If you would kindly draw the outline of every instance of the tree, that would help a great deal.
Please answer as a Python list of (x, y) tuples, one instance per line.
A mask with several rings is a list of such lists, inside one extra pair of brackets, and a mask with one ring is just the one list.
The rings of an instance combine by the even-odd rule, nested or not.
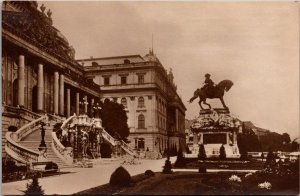
[(127, 141), (126, 137), (127, 138), (129, 134), (129, 130), (127, 122), (127, 117), (126, 112), (123, 105), (115, 102), (113, 102), (108, 99), (106, 99), (103, 104), (102, 101), (100, 104), (102, 108), (100, 112), (100, 117), (102, 120), (102, 125), (107, 132), (111, 135), (113, 136), (117, 136), (118, 135), (122, 140)]
[(204, 160), (203, 161), (207, 158), (204, 145), (202, 144), (200, 144), (199, 147), (198, 159), (200, 160)]
[(290, 137), (288, 133), (283, 133), (282, 136), (282, 141), (286, 144), (290, 143), (291, 141)]
[(44, 195), (44, 190), (42, 190), (41, 186), (39, 184), (37, 176), (35, 176), (32, 178), (32, 182), (31, 183), (27, 183), (26, 188), (27, 186), (27, 190), (23, 192), (26, 194), (24, 195), (31, 195), (29, 196), (36, 195)]
[(174, 165), (176, 167), (185, 167), (186, 165), (186, 161), (184, 156), (183, 155), (182, 149), (180, 147), (177, 155), (177, 159)]
[(222, 143), (222, 146), (220, 148), (220, 154), (219, 158), (222, 160), (226, 159), (226, 154), (224, 145)]
[(239, 150), (242, 155), (246, 155), (248, 153), (246, 152), (257, 151), (261, 151), (261, 144), (259, 140), (258, 139), (257, 135), (250, 129), (245, 129), (243, 133), (239, 133), (237, 136), (237, 142), (239, 149)]

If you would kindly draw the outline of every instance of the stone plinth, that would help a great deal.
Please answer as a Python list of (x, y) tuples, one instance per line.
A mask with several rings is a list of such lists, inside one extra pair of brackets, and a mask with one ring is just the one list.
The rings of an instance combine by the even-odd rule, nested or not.
[(194, 135), (194, 140), (193, 145), (189, 147), (193, 155), (191, 156), (197, 156), (199, 149), (199, 145), (202, 144), (204, 145), (207, 157), (218, 157), (220, 153), (219, 151), (221, 146), (224, 145), (227, 158), (239, 158), (240, 156), (239, 150), (237, 144), (237, 133), (241, 125), (240, 124), (239, 120), (231, 116), (228, 109), (217, 108), (210, 110), (201, 110), (198, 118), (194, 120), (191, 126), (191, 129)]

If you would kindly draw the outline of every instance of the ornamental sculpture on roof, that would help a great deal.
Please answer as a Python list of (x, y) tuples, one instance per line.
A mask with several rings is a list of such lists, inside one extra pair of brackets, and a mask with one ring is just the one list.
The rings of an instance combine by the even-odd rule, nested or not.
[(215, 86), (214, 85), (213, 81), (210, 78), (210, 74), (206, 74), (205, 77), (206, 77), (205, 84), (201, 89), (198, 89), (195, 91), (193, 96), (189, 101), (191, 104), (198, 96), (200, 100), (199, 103), (199, 105), (202, 110), (204, 110), (204, 109), (201, 104), (202, 102), (209, 107), (210, 110), (211, 108), (210, 104), (206, 103), (206, 99), (208, 98), (210, 99), (219, 98), (222, 104), (225, 109), (229, 109), (228, 108), (225, 104), (223, 98), (225, 90), (226, 92), (230, 90), (230, 89), (233, 85), (233, 82), (229, 80), (224, 80)]

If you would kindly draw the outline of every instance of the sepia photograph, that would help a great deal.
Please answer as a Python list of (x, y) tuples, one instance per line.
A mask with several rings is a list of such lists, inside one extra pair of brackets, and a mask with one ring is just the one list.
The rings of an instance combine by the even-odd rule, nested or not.
[(1, 195), (299, 195), (299, 169), (300, 147), (299, 118), (300, 3), (296, 1), (100, 1), (5, 1), (1, 2), (2, 102), (2, 180)]

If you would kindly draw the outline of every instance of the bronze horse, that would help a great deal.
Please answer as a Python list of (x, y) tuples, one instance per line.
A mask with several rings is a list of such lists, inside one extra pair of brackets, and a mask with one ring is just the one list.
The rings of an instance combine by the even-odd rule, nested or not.
[(219, 98), (222, 104), (225, 109), (229, 109), (228, 108), (225, 104), (223, 99), (224, 93), (224, 91), (228, 92), (233, 85), (233, 82), (229, 80), (224, 80), (220, 82), (220, 83), (208, 90), (206, 89), (197, 89), (194, 93), (194, 95), (189, 101), (191, 104), (198, 96), (200, 100), (199, 103), (200, 107), (202, 110), (204, 109), (201, 104), (203, 102), (204, 104), (209, 106), (209, 109), (211, 109), (211, 107), (206, 101), (207, 98), (213, 99), (215, 98)]

